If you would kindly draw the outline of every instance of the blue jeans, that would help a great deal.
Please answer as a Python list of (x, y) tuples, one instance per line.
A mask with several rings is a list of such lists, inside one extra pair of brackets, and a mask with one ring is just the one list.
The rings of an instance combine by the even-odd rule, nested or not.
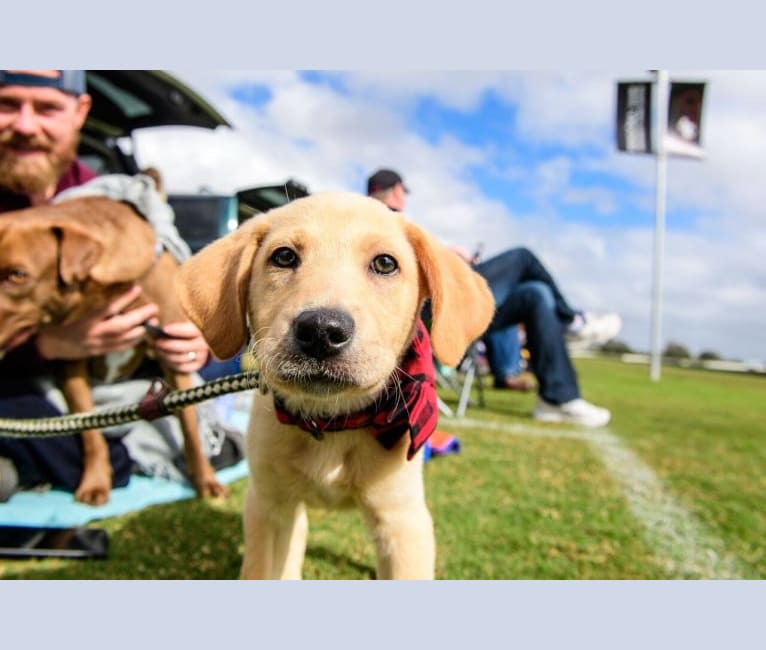
[(488, 364), (497, 384), (501, 383), (504, 379), (514, 377), (521, 373), (521, 346), (518, 328), (516, 325), (488, 333), (482, 338), (485, 344)]
[[(568, 354), (564, 337), (566, 327), (578, 313), (566, 301), (550, 274), (532, 252), (523, 247), (511, 249), (476, 266), (475, 270), (487, 280), (496, 303), (496, 312), (485, 336), (495, 336), (499, 331), (505, 335), (508, 328), (523, 322), (526, 330), (527, 344), (531, 358), (531, 369), (538, 381), (540, 397), (549, 403), (560, 404), (579, 397), (580, 393), (575, 371)], [(512, 362), (503, 359), (501, 349), (498, 355), (494, 354), (487, 357), (494, 375), (503, 372), (503, 368), (512, 367)]]

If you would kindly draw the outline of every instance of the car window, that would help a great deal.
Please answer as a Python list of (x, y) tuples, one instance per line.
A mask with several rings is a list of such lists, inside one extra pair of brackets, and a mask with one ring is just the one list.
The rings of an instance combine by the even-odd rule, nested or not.
[(170, 194), (167, 199), (175, 213), (175, 223), (180, 235), (189, 245), (193, 253), (212, 241), (236, 229), (238, 223), (237, 216), (238, 202), (236, 196), (218, 195), (176, 195)]
[(123, 115), (129, 118), (135, 118), (147, 116), (152, 114), (152, 109), (149, 105), (134, 94), (123, 88), (118, 87), (108, 79), (89, 70), (88, 82), (96, 91), (104, 96), (120, 109)]

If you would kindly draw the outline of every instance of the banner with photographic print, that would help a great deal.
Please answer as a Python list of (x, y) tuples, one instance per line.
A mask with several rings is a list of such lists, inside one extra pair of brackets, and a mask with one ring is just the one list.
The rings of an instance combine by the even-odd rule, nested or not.
[(672, 155), (699, 158), (703, 158), (705, 154), (701, 145), (702, 106), (706, 83), (671, 82), (669, 93), (667, 130), (665, 138), (665, 148), (667, 154)]
[(651, 136), (652, 111), (651, 100), (652, 82), (617, 82), (617, 118), (616, 122), (618, 150), (633, 153), (652, 153)]

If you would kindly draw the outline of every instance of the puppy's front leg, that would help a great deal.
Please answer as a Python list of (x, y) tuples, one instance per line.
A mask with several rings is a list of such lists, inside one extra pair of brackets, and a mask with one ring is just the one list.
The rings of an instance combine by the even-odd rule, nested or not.
[(378, 483), (369, 487), (360, 505), (366, 522), (374, 541), (376, 550), (378, 579), (433, 579), (435, 570), (435, 543), (432, 519), (426, 503), (422, 472), (422, 452), (410, 461), (404, 461), (398, 470), (390, 474)]
[(375, 543), (377, 562), (377, 579), (412, 580), (430, 580), (434, 578), (435, 564), (435, 543), (431, 516), (424, 502), (407, 505), (398, 509), (388, 509), (374, 513), (366, 512), (366, 519)]
[(267, 504), (260, 500), (256, 488), (251, 481), (247, 491), (243, 518), (244, 530), (244, 557), (240, 575), (240, 579), (281, 579), (300, 580), (308, 530), (308, 521), (304, 504)]

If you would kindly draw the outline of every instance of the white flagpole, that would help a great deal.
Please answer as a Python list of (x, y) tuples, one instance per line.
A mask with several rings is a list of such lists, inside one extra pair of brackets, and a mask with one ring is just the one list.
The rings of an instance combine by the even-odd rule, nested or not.
[(665, 142), (667, 126), (668, 72), (664, 70), (656, 70), (657, 79), (656, 88), (657, 93), (656, 170), (656, 212), (654, 237), (651, 348), (650, 378), (654, 381), (659, 381), (661, 372), (661, 334), (662, 292), (665, 222), (666, 197), (667, 158)]

